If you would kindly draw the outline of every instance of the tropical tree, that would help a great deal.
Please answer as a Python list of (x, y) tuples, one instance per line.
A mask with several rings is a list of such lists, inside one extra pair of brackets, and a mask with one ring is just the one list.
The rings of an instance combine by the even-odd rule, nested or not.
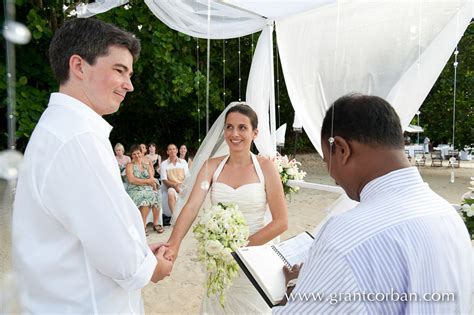
[(454, 95), (454, 80), (455, 76), (454, 69), (455, 55), (454, 53), (446, 65), (437, 81), (432, 88), (421, 108), (421, 124), (425, 131), (425, 135), (429, 137), (435, 144), (453, 142), (453, 111), (455, 108), (454, 117), (454, 144), (456, 148), (462, 149), (464, 145), (471, 145), (474, 141), (474, 113), (473, 109), (474, 99), (473, 89), (474, 83), (474, 39), (474, 24), (471, 24), (466, 31), (458, 45), (456, 77), (456, 92)]

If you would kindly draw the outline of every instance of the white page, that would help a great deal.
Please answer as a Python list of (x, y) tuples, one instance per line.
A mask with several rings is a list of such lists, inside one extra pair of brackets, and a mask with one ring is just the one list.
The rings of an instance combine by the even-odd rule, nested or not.
[(240, 248), (236, 251), (255, 279), (274, 305), (280, 302), (284, 297), (285, 291), (286, 293), (285, 280), (283, 269), (284, 263), (275, 251), (268, 245), (264, 245), (262, 246), (255, 246)]
[(306, 258), (309, 249), (311, 245), (314, 240), (309, 234), (305, 232), (298, 235), (283, 242), (279, 244), (274, 245), (291, 266), (302, 263)]

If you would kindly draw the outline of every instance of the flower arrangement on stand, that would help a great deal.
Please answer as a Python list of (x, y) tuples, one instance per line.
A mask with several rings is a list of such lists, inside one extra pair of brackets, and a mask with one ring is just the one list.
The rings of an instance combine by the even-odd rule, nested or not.
[(247, 244), (249, 235), (249, 229), (244, 217), (235, 204), (227, 204), (219, 203), (209, 209), (205, 209), (198, 224), (194, 227), (193, 231), (195, 236), (198, 241), (198, 248), (199, 260), (204, 263), (204, 266), (207, 273), (206, 286), (208, 297), (212, 295), (218, 295), (220, 304), (223, 308), (225, 301), (225, 292), (232, 284), (238, 273), (239, 267), (231, 254), (236, 249)]
[(465, 194), (464, 193), (463, 199), (459, 212), (465, 223), (472, 240), (473, 239), (474, 241), (474, 181), (470, 182), (471, 187), (469, 187), (470, 191)]
[(299, 192), (299, 187), (296, 186), (294, 187), (288, 185), (288, 180), (303, 180), (307, 173), (299, 169), (302, 164), (295, 159), (290, 160), (286, 155), (283, 156), (277, 153), (276, 158), (275, 156), (274, 162), (277, 168), (280, 175), (280, 178), (282, 182), (285, 196), (290, 196), (295, 193)]

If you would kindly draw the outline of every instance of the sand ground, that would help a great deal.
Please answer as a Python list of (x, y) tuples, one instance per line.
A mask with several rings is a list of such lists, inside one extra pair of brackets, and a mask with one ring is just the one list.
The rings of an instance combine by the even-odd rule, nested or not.
[[(183, 241), (178, 258), (176, 262), (171, 276), (157, 284), (149, 284), (144, 288), (143, 293), (146, 314), (194, 314), (199, 313), (202, 298), (204, 294), (203, 284), (204, 280), (204, 273), (197, 258), (196, 245), (193, 235), (189, 233)], [(312, 231), (326, 215), (325, 211), (339, 196), (339, 194), (303, 189), (288, 202), (289, 218), (289, 228), (281, 237), (285, 239), (305, 230)], [(420, 172), (424, 180), (430, 185), (433, 190), (452, 203), (459, 203), (462, 196), (468, 189), (470, 177), (474, 175), (474, 161), (461, 162), (461, 168), (455, 169), (455, 183), (450, 183), (451, 168), (445, 167), (429, 167), (431, 161), (427, 161), (426, 167), (420, 167)], [(0, 246), (0, 276), (10, 269), (9, 261), (10, 251), (10, 240), (7, 222), (11, 219), (8, 210), (11, 210), (11, 197), (4, 191), (8, 190), (4, 182), (0, 182), (0, 196), (2, 200), (2, 208), (0, 212), (0, 238), (2, 246)], [(296, 156), (302, 164), (302, 169), (307, 172), (306, 181), (325, 184), (333, 184), (332, 180), (327, 174), (326, 167), (318, 154), (305, 154)], [(151, 231), (148, 242), (166, 242), (171, 232), (171, 227), (165, 227), (165, 231), (161, 236)]]
[[(191, 231), (185, 238), (182, 243), (179, 256), (176, 262), (171, 276), (157, 284), (150, 284), (144, 288), (143, 293), (146, 314), (195, 314), (199, 313), (202, 298), (204, 294), (203, 284), (204, 280), (204, 273), (197, 258), (196, 246), (197, 244)], [(298, 194), (288, 201), (289, 219), (289, 228), (281, 237), (285, 239), (305, 230), (312, 231), (326, 215), (325, 210), (340, 196), (337, 194), (305, 189), (301, 189)], [(451, 168), (445, 167), (431, 167), (428, 159), (426, 166), (418, 168), (424, 180), (433, 190), (452, 203), (460, 203), (461, 197), (468, 189), (470, 177), (474, 175), (474, 161), (461, 161), (461, 167), (455, 169), (455, 182), (450, 184)], [(296, 157), (302, 164), (302, 169), (307, 172), (306, 181), (325, 184), (334, 184), (333, 180), (327, 175), (326, 167), (318, 154), (303, 154)], [(148, 238), (149, 242), (166, 242), (171, 232), (171, 227), (165, 227), (165, 232), (160, 235), (152, 232)], [(444, 165), (448, 164), (444, 160)]]

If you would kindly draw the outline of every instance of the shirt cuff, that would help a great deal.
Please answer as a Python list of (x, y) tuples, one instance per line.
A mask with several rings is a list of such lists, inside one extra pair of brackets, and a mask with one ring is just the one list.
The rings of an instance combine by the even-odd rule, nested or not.
[(128, 291), (133, 291), (141, 289), (147, 285), (151, 280), (153, 274), (157, 265), (157, 260), (155, 256), (148, 247), (147, 255), (142, 263), (138, 268), (134, 275), (126, 279), (115, 279), (116, 282), (123, 288)]

